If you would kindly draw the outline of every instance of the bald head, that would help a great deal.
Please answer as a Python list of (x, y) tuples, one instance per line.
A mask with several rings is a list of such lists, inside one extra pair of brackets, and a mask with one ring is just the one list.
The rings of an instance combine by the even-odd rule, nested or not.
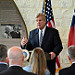
[(23, 62), (22, 58), (23, 60), (23, 54), (22, 50), (18, 47), (16, 46), (11, 47), (8, 51), (8, 54), (9, 64), (10, 62), (15, 64), (18, 63)]

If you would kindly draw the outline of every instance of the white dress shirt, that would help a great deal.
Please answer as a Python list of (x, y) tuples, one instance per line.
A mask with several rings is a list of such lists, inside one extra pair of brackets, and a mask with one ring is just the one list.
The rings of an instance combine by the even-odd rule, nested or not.
[[(45, 31), (46, 27), (46, 25), (42, 30), (42, 35), (44, 36)], [(40, 39), (40, 35), (41, 31), (39, 28), (39, 39)], [(41, 40), (39, 40), (39, 41), (40, 41)]]

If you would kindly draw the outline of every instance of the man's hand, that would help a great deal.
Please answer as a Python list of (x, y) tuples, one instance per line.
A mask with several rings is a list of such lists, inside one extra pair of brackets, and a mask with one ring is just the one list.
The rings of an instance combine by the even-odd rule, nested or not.
[(28, 42), (27, 38), (25, 38), (25, 35), (21, 41), (21, 45), (23, 46)]
[(51, 60), (53, 60), (56, 56), (57, 55), (53, 52), (48, 53), (51, 54)]

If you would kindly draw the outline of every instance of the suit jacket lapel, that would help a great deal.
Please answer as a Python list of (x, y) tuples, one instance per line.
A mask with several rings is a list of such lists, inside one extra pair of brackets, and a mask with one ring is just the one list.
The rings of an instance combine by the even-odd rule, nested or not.
[(35, 39), (37, 46), (39, 46), (39, 29), (37, 27), (36, 33), (37, 33), (35, 37), (36, 37), (36, 41)]
[(48, 36), (49, 30), (48, 32), (48, 27), (46, 25), (46, 28), (43, 39), (42, 44), (43, 45), (44, 45)]

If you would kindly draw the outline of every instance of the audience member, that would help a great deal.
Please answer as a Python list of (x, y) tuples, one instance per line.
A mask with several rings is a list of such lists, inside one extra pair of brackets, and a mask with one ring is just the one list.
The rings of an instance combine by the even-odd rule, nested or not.
[(7, 69), (8, 67), (8, 63), (7, 65), (8, 61), (7, 54), (7, 49), (6, 45), (0, 44), (0, 72), (1, 72)]
[(1, 72), (0, 75), (37, 75), (32, 73), (27, 72), (22, 69), (22, 65), (24, 60), (23, 52), (22, 51), (19, 47), (15, 46), (13, 47), (12, 47), (8, 50), (8, 54), (9, 64), (9, 68), (5, 71)]
[(38, 47), (36, 48), (34, 48), (31, 55), (30, 61), (30, 65), (23, 68), (25, 70), (29, 72), (31, 72), (35, 73), (39, 75), (51, 75), (48, 69), (47, 68), (46, 59), (45, 54), (42, 48)]
[(69, 47), (68, 50), (69, 58), (71, 59), (72, 65), (69, 67), (62, 69), (59, 71), (59, 75), (75, 75), (75, 45), (73, 45)]

